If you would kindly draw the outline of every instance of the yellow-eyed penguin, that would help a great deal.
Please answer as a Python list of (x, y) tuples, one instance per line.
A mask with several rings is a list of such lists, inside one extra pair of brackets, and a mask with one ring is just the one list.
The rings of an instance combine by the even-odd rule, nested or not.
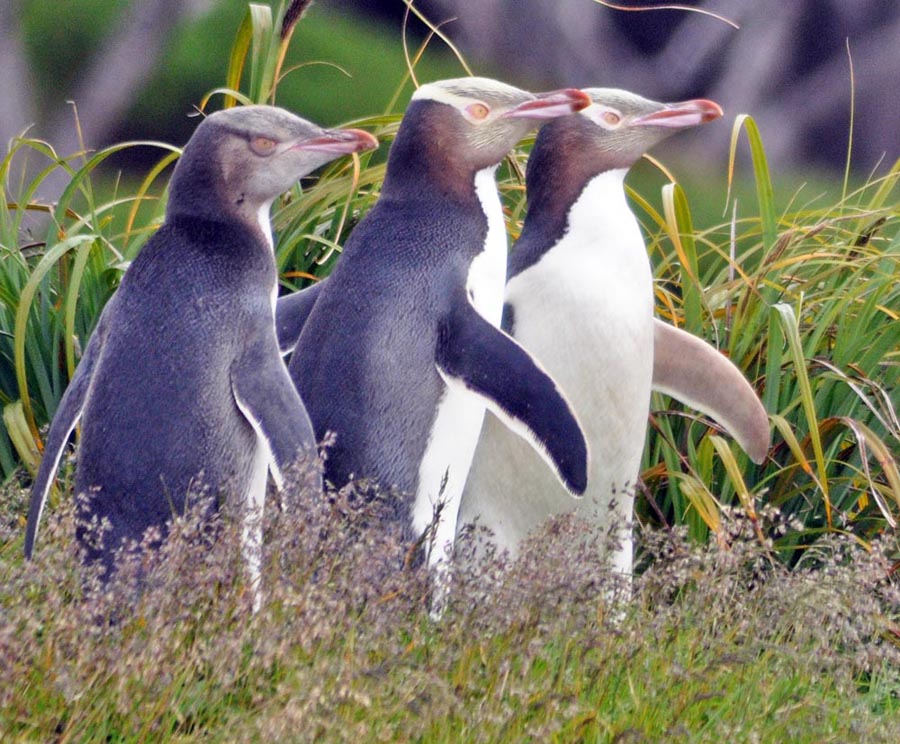
[(456, 512), (486, 405), (536, 449), (567, 492), (580, 493), (585, 485), (588, 455), (577, 419), (554, 383), (519, 345), (500, 331), (507, 250), (506, 231), (493, 173), (501, 160), (524, 135), (544, 122), (579, 109), (590, 103), (582, 92), (571, 89), (536, 95), (487, 78), (463, 78), (426, 84), (415, 92), (392, 145), (380, 199), (351, 234), (333, 274), (314, 289), (315, 303), (298, 298), (302, 311), (294, 315), (290, 299), (278, 307), (303, 328), (288, 368), (305, 402), (318, 437), (332, 431), (337, 437), (324, 462), (326, 479), (339, 488), (353, 478), (365, 478), (404, 494), (397, 511), (410, 538), (421, 536), (441, 504), (440, 518), (429, 545), (429, 563), (442, 563), (445, 545), (454, 540)]
[[(246, 106), (213, 113), (200, 124), (185, 147), (172, 175), (165, 221), (128, 268), (116, 292), (105, 307), (50, 427), (44, 456), (33, 487), (25, 541), (25, 557), (31, 557), (44, 504), (68, 438), (80, 419), (81, 429), (75, 483), (75, 493), (86, 497), (79, 506), (77, 535), (90, 561), (99, 560), (108, 578), (116, 549), (126, 540), (140, 540), (149, 527), (159, 527), (165, 535), (167, 521), (185, 509), (188, 492), (204, 486), (215, 496), (235, 499), (251, 516), (262, 511), (268, 471), (280, 485), (283, 470), (303, 456), (315, 457), (316, 440), (307, 413), (278, 352), (274, 323), (277, 280), (268, 210), (274, 199), (301, 177), (342, 154), (372, 149), (378, 142), (366, 132), (349, 129), (325, 130), (284, 110), (269, 106)], [(244, 548), (252, 579), (257, 578), (260, 535), (258, 521), (244, 530)], [(86, 532), (85, 522), (107, 519), (110, 527), (99, 546)]]
[(764, 458), (769, 442), (768, 418), (755, 392), (727, 358), (699, 339), (654, 319), (651, 269), (638, 224), (626, 203), (623, 181), (629, 168), (653, 145), (682, 129), (717, 119), (722, 113), (718, 105), (704, 99), (664, 105), (615, 89), (585, 89), (594, 103), (577, 114), (548, 124), (539, 134), (529, 159), (526, 175), (528, 210), (522, 232), (510, 255), (503, 327), (550, 372), (572, 403), (586, 433), (592, 460), (584, 499), (574, 503), (527, 449), (491, 416), (487, 415), (462, 499), (458, 525), (475, 521), (491, 530), (498, 546), (515, 555), (521, 541), (551, 515), (573, 511), (613, 530), (620, 546), (611, 559), (616, 570), (630, 575), (632, 564), (631, 520), (635, 486), (646, 433), (651, 386), (689, 403), (721, 421), (757, 463)]

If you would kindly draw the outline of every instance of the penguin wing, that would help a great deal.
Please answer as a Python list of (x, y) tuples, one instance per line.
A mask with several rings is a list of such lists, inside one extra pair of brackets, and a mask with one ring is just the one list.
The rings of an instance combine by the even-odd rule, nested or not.
[(238, 409), (255, 431), (262, 444), (267, 447), (270, 469), (278, 487), (282, 487), (284, 470), (305, 454), (316, 455), (316, 439), (310, 418), (279, 354), (270, 332), (247, 345), (231, 367), (232, 394)]
[(493, 326), (478, 313), (467, 301), (440, 322), (436, 355), (437, 369), (448, 385), (460, 384), (483, 399), (486, 406), (512, 431), (525, 439), (553, 469), (567, 490), (574, 495), (583, 495), (587, 485), (588, 451), (584, 433), (571, 406), (554, 381), (525, 349), (509, 336)]
[(654, 346), (653, 389), (666, 394), (712, 417), (722, 424), (756, 464), (764, 462), (770, 444), (770, 432), (767, 414), (755, 391), (735, 365), (726, 357), (706, 342), (684, 331), (654, 319)]
[(82, 357), (56, 411), (48, 433), (43, 456), (32, 489), (25, 536), (24, 551), (26, 559), (31, 559), (42, 513), (68, 439), (81, 417), (96, 364), (101, 354), (107, 326), (106, 318), (110, 315), (115, 297), (107, 303)]
[(298, 340), (307, 319), (326, 280), (322, 281), (296, 292), (278, 298), (276, 305), (276, 330), (279, 348), (282, 356), (287, 356), (292, 352)]

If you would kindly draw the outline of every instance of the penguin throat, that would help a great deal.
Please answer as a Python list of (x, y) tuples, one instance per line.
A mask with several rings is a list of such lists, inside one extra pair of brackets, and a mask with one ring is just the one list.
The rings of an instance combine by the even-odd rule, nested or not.
[(589, 180), (567, 211), (566, 226), (566, 233), (593, 234), (629, 234), (636, 221), (625, 199), (624, 180), (628, 170), (623, 168), (606, 171), (595, 176)]
[(274, 243), (270, 218), (270, 210), (274, 199), (270, 199), (262, 204), (257, 211), (257, 223), (262, 233), (264, 239), (270, 250), (274, 253)]
[(533, 200), (530, 196), (528, 211), (521, 235), (512, 250), (507, 280), (517, 275), (536, 263), (565, 237), (574, 233), (585, 234), (609, 234), (609, 225), (633, 224), (635, 220), (625, 200), (624, 181), (628, 168), (606, 170), (584, 181), (578, 190), (571, 194), (547, 188), (545, 183)]

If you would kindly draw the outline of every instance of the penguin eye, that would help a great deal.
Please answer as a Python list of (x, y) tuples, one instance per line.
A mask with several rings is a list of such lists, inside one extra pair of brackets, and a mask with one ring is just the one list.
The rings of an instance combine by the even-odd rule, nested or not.
[(261, 156), (269, 156), (275, 149), (277, 143), (274, 139), (266, 137), (260, 136), (258, 137), (254, 137), (250, 142), (250, 146), (253, 152)]
[(617, 127), (621, 121), (621, 117), (618, 113), (608, 110), (602, 113), (601, 117), (604, 123), (611, 127)]
[(471, 118), (477, 121), (481, 121), (487, 118), (490, 112), (489, 106), (479, 102), (477, 103), (473, 103), (466, 107), (466, 111)]

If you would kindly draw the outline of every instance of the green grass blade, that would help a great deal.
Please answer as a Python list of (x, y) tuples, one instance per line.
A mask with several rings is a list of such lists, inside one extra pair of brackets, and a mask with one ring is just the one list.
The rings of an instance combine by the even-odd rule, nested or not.
[(890, 493), (896, 503), (900, 507), (900, 472), (895, 459), (886, 443), (870, 428), (860, 421), (846, 417), (841, 420), (855, 433), (860, 449), (860, 455), (865, 473), (869, 482), (870, 492), (883, 516), (893, 530), (897, 528), (897, 522), (882, 496), (878, 484), (871, 474), (868, 462), (868, 451), (870, 450), (880, 466), (888, 485)]
[(66, 299), (64, 325), (65, 330), (64, 341), (68, 376), (71, 380), (75, 370), (75, 352), (74, 348), (76, 307), (79, 297), (82, 280), (91, 249), (96, 245), (96, 241), (82, 243), (77, 247)]
[(729, 152), (728, 175), (728, 193), (726, 199), (726, 204), (730, 201), (733, 179), (737, 145), (742, 128), (746, 132), (751, 152), (764, 249), (766, 255), (774, 248), (777, 238), (777, 221), (774, 203), (774, 194), (768, 164), (759, 130), (754, 120), (749, 115), (743, 114), (736, 117), (732, 132)]
[(784, 337), (775, 313), (769, 313), (766, 353), (766, 373), (765, 386), (762, 398), (765, 409), (770, 412), (775, 412), (779, 410), (779, 404), (782, 381), (782, 373)]
[[(253, 36), (253, 15), (252, 8), (249, 8), (238, 30), (233, 43), (226, 75), (225, 89), (229, 91), (226, 95), (224, 102), (224, 108), (229, 108), (235, 106), (237, 102), (237, 96), (235, 92), (240, 90), (244, 67)], [(205, 108), (205, 103), (200, 107)], [(204, 99), (208, 100), (209, 96)]]
[(273, 82), (270, 78), (269, 62), (274, 29), (272, 11), (270, 6), (251, 3), (249, 7), (252, 33), (251, 44), (251, 72), (249, 89), (251, 98), (257, 103), (266, 103), (272, 91)]
[(702, 326), (702, 289), (700, 285), (696, 246), (694, 231), (690, 210), (684, 190), (676, 183), (669, 183), (662, 188), (662, 196), (667, 234), (672, 242), (681, 264), (682, 274), (681, 286), (683, 297), (686, 329), (694, 333), (698, 333)]
[(22, 401), (18, 400), (4, 406), (3, 413), (3, 420), (8, 434), (21, 461), (32, 474), (36, 473), (40, 460), (40, 452), (28, 422), (25, 416)]
[(728, 443), (720, 436), (713, 434), (708, 437), (724, 466), (742, 505), (749, 515), (755, 517), (756, 512), (752, 497), (741, 472), (741, 469)]
[(828, 477), (813, 395), (802, 347), (797, 319), (792, 307), (784, 303), (777, 303), (773, 308), (781, 324), (781, 328), (788, 343), (789, 355), (794, 366), (800, 393), (800, 401), (805, 415), (817, 468), (819, 486), (822, 491), (826, 513), (826, 518), (829, 528), (833, 527)]
[(14, 357), (17, 383), (23, 406), (24, 417), (34, 438), (40, 441), (28, 392), (26, 353), (25, 346), (28, 320), (34, 297), (42, 280), (65, 254), (83, 244), (92, 242), (97, 236), (86, 234), (73, 236), (58, 243), (47, 252), (35, 268), (21, 293), (15, 317), (14, 332)]

